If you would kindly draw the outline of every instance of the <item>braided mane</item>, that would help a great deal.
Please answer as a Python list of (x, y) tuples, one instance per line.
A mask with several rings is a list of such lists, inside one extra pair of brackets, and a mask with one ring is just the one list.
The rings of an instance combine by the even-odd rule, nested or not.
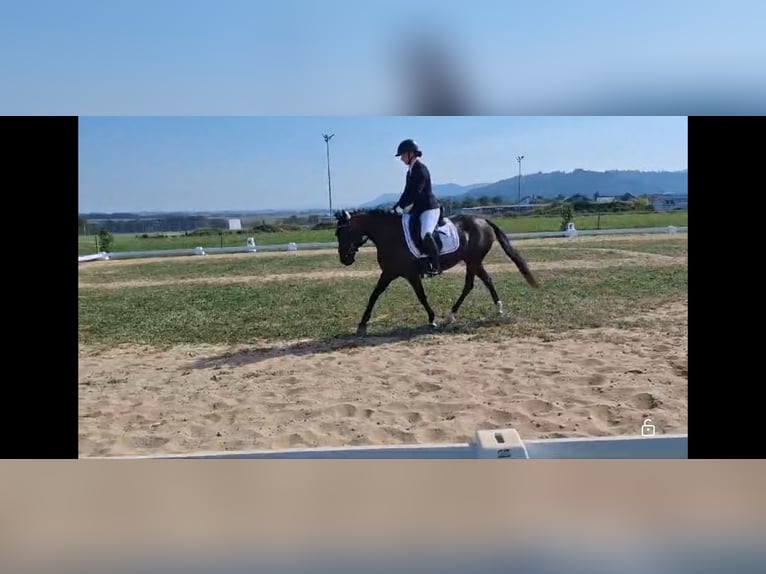
[[(352, 217), (356, 215), (364, 214), (378, 217), (399, 218), (400, 216), (394, 212), (381, 208), (372, 208), (370, 209), (358, 209), (348, 212)], [(344, 213), (342, 210), (336, 212), (335, 215), (336, 219), (341, 219)]]

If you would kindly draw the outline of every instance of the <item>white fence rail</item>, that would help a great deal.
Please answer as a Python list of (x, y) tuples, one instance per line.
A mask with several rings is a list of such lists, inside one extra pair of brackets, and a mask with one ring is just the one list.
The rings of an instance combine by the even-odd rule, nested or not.
[[(145, 251), (104, 252), (78, 257), (78, 262), (83, 262), (103, 260), (202, 255), (228, 253), (250, 253), (276, 251), (289, 251), (336, 248), (338, 242), (315, 242), (311, 243), (293, 243), (269, 245), (222, 247), (201, 247), (181, 249), (172, 249)], [(681, 232), (688, 232), (688, 227), (665, 226), (648, 228), (631, 228), (540, 232), (508, 233), (508, 237), (512, 240), (538, 238), (548, 238), (599, 235), (652, 234), (673, 234)]]
[(520, 459), (688, 459), (688, 434), (673, 434), (649, 436), (632, 436), (523, 440), (515, 429), (478, 430), (470, 443), (342, 447), (272, 450), (249, 450), (156, 455), (108, 457), (112, 458), (131, 459), (161, 458), (168, 459), (390, 459), (495, 459), (499, 458)]

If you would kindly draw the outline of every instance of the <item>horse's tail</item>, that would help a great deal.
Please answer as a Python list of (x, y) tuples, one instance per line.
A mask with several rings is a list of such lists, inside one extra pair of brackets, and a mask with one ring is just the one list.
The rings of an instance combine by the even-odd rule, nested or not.
[(494, 223), (486, 218), (487, 223), (491, 226), (498, 242), (504, 251), (515, 264), (529, 285), (535, 288), (539, 287), (538, 283), (529, 268), (526, 262), (520, 254), (515, 249), (511, 244), (509, 239), (505, 233)]

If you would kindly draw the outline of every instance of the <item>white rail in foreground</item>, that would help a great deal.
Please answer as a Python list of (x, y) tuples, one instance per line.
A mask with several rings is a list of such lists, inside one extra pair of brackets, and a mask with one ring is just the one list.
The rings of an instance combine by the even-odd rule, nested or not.
[(470, 443), (378, 446), (333, 447), (275, 450), (248, 450), (136, 456), (102, 457), (97, 458), (142, 459), (369, 459), (496, 459), (500, 458), (519, 459), (688, 459), (688, 434), (672, 434), (649, 436), (630, 436), (583, 438), (545, 439), (523, 441), (515, 429), (478, 430)]
[[(102, 260), (201, 255), (228, 253), (255, 253), (259, 251), (289, 251), (336, 248), (338, 242), (315, 242), (311, 243), (294, 243), (270, 245), (223, 247), (173, 249), (146, 251), (105, 252), (77, 257), (79, 262)], [(578, 230), (542, 232), (512, 233), (507, 234), (510, 240), (540, 238), (570, 237), (596, 235), (653, 234), (673, 234), (681, 232), (688, 232), (688, 226), (677, 227), (673, 226), (664, 227), (607, 229), (593, 230)]]

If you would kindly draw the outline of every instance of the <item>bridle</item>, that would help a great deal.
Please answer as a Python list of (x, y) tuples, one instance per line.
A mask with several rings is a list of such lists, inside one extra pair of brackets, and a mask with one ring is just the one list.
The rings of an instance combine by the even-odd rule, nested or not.
[[(369, 236), (363, 235), (361, 241), (357, 243), (351, 241), (351, 244), (344, 255), (351, 256), (355, 255), (360, 248), (369, 240)], [(338, 225), (337, 230), (347, 229), (351, 230), (351, 220)]]

